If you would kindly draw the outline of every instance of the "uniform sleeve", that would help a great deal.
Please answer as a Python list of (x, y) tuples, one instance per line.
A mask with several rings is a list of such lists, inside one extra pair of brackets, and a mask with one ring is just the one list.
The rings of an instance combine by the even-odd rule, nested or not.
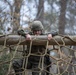
[(58, 32), (53, 32), (51, 33), (53, 37), (54, 36), (58, 35)]
[(58, 32), (49, 32), (45, 33), (45, 35), (52, 34), (52, 36), (54, 36), (58, 35)]
[(24, 36), (25, 38), (26, 34), (24, 31), (25, 30), (20, 29), (22, 30), (19, 30), (17, 31), (18, 35)]

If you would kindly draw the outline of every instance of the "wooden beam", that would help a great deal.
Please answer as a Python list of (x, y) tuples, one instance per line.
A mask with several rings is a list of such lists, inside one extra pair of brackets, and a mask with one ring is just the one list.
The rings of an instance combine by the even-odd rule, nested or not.
[[(0, 45), (4, 45), (5, 44), (5, 45), (14, 45), (19, 43), (20, 45), (29, 44), (30, 43), (30, 41), (28, 41), (23, 37), (18, 35), (8, 35), (8, 36), (2, 36), (2, 35), (0, 35)], [(49, 42), (49, 45), (60, 45), (60, 44), (63, 45), (64, 44), (64, 45), (76, 45), (76, 36), (67, 36), (67, 35), (66, 36), (55, 36), (55, 37), (53, 37), (53, 39), (50, 40), (48, 42)], [(47, 36), (46, 35), (41, 35), (41, 36), (32, 36), (32, 42), (34, 45), (46, 45), (46, 42), (47, 42)], [(20, 42), (20, 43), (19, 42)]]

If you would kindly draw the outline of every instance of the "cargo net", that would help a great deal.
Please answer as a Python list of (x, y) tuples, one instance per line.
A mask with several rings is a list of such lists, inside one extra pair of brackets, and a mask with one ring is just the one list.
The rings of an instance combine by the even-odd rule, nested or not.
[[(27, 46), (25, 45), (18, 45), (21, 43), (21, 39), (18, 43), (19, 44), (11, 45), (7, 45), (6, 42), (6, 37), (5, 40), (4, 45), (0, 45), (0, 75), (76, 75), (76, 50), (75, 46), (66, 46), (64, 40), (64, 38), (67, 38), (63, 36), (62, 38), (61, 36), (61, 41), (63, 41), (63, 44), (62, 45), (57, 42), (56, 39), (53, 38), (53, 39), (56, 43), (58, 45), (49, 45), (49, 41), (47, 39), (45, 47), (43, 54), (42, 52), (31, 53), (32, 51), (31, 47), (32, 49), (33, 40), (31, 40), (29, 45), (29, 49), (27, 52)], [(76, 42), (75, 41), (68, 37), (67, 39), (71, 40), (72, 42)]]

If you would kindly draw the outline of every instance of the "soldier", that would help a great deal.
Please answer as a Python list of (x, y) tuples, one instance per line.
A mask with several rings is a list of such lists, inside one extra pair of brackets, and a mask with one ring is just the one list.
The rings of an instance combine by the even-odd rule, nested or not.
[[(26, 69), (32, 69), (32, 75), (39, 75), (40, 70), (38, 66), (40, 61), (41, 58), (42, 60), (42, 57), (38, 55), (40, 55), (45, 53), (45, 48), (46, 50), (45, 46), (41, 45), (32, 45), (31, 49), (31, 53), (32, 55), (32, 53), (37, 55), (39, 56), (30, 55), (28, 58), (28, 61)], [(18, 30), (18, 35), (21, 35), (25, 37), (27, 41), (28, 40), (32, 40), (31, 37), (31, 35), (37, 35), (35, 36), (41, 35), (45, 35), (43, 32), (44, 27), (43, 26), (41, 22), (39, 21), (35, 21), (31, 23), (31, 32), (27, 33), (24, 32), (24, 30)], [(22, 75), (21, 71), (22, 72), (25, 70), (21, 68), (23, 67), (22, 66), (24, 61), (23, 62), (24, 59), (20, 59), (13, 62), (13, 67), (16, 73), (16, 75)], [(50, 60), (49, 56), (45, 55), (44, 58), (44, 66), (50, 65), (51, 64), (51, 60)], [(52, 39), (53, 36), (57, 35), (57, 33), (52, 33), (54, 34), (49, 33), (51, 34), (46, 34), (48, 39), (48, 40)], [(27, 49), (25, 54), (27, 54), (23, 56), (27, 56), (29, 53), (29, 47), (27, 44)], [(41, 75), (45, 75), (45, 72), (46, 74), (47, 75), (49, 75), (49, 73), (47, 73), (44, 71), (45, 70), (41, 71)], [(26, 63), (26, 60), (27, 58), (25, 58), (25, 63)], [(45, 69), (49, 71), (49, 68)], [(25, 66), (25, 64), (23, 65)], [(40, 67), (41, 69), (41, 66)]]

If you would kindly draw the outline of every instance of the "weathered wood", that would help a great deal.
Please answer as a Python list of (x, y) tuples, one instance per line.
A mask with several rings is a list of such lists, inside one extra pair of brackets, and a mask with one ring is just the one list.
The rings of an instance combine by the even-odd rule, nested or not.
[[(30, 42), (31, 41), (27, 41), (24, 37), (17, 35), (7, 35), (9, 36), (5, 36), (1, 37), (0, 35), (0, 45), (5, 45), (3, 44), (10, 45), (18, 44), (21, 38), (21, 40), (20, 45), (29, 44)], [(49, 40), (49, 45), (57, 45), (61, 44), (61, 45), (63, 44), (66, 45), (64, 44), (69, 45), (76, 45), (76, 36), (66, 36), (62, 37), (60, 36), (56, 36), (54, 37), (52, 38), (54, 39)], [(45, 35), (41, 35), (43, 36), (32, 36), (32, 40), (34, 45), (46, 45), (47, 40), (47, 36)]]

